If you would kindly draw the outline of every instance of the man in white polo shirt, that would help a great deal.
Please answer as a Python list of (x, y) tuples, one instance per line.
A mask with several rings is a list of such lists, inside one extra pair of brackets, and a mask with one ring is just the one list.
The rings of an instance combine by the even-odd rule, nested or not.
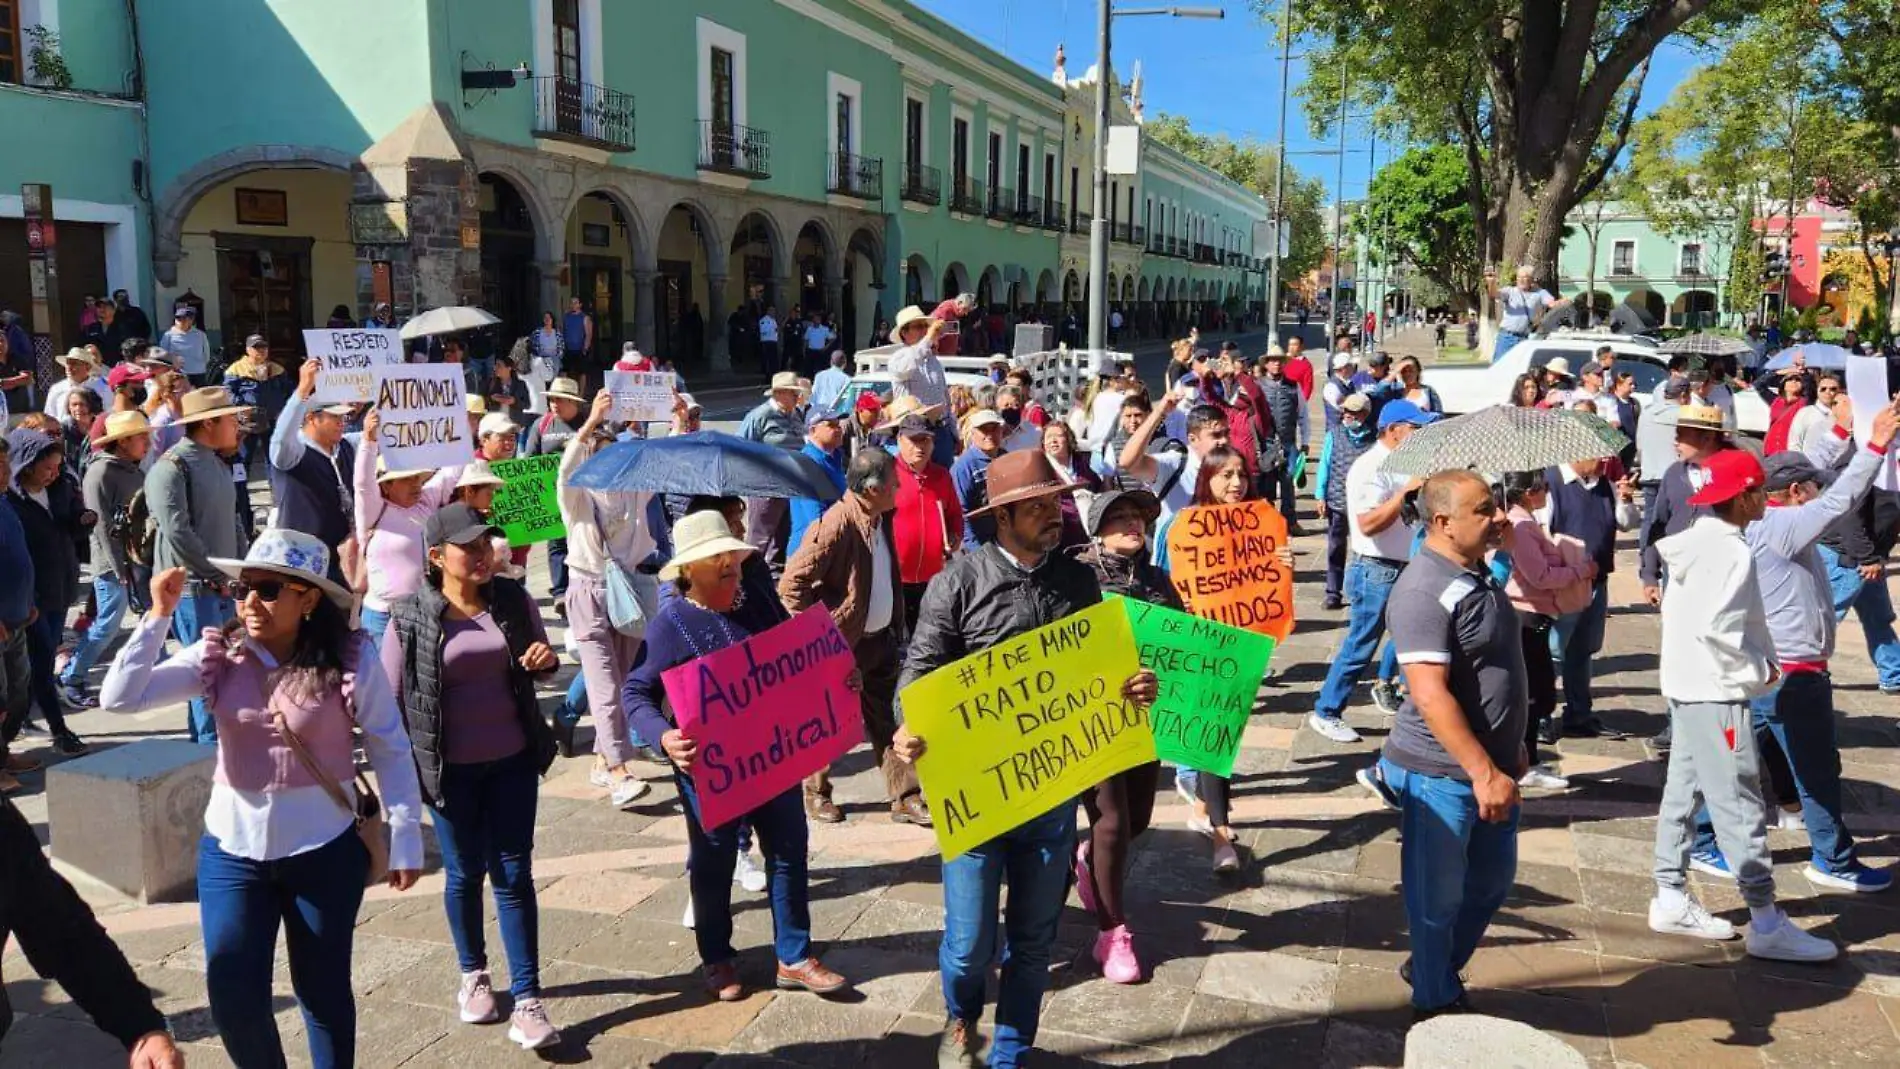
[[(1349, 559), (1343, 588), (1350, 605), (1347, 634), (1331, 665), (1307, 725), (1334, 742), (1353, 743), (1361, 738), (1343, 719), (1343, 711), (1362, 673), (1371, 664), (1385, 630), (1385, 606), (1393, 585), (1411, 555), (1415, 527), (1400, 516), (1404, 497), (1422, 485), (1421, 479), (1384, 472), (1384, 460), (1418, 428), (1440, 418), (1403, 399), (1390, 401), (1378, 413), (1379, 440), (1354, 462), (1346, 477)], [(1382, 670), (1379, 680), (1391, 677)], [(1388, 671), (1396, 674), (1396, 661)]]

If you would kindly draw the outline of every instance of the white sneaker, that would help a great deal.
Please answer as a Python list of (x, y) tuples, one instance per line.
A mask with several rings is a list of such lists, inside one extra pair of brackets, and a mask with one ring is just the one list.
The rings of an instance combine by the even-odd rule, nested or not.
[(1698, 938), (1718, 940), (1731, 940), (1737, 932), (1729, 921), (1711, 915), (1692, 897), (1685, 895), (1683, 907), (1673, 912), (1659, 898), (1653, 898), (1649, 906), (1648, 921), (1651, 930), (1663, 934), (1683, 935)]
[(1361, 742), (1361, 736), (1342, 719), (1325, 717), (1315, 713), (1309, 716), (1307, 723), (1315, 732), (1332, 741), (1344, 744)]
[(597, 762), (590, 769), (588, 776), (589, 784), (597, 788), (611, 790), (615, 785), (616, 779), (610, 770)]
[(610, 791), (610, 802), (617, 808), (624, 810), (632, 808), (633, 804), (649, 790), (649, 785), (646, 781), (631, 777), (614, 780)]
[(1776, 818), (1772, 827), (1779, 831), (1800, 832), (1805, 833), (1807, 829), (1802, 809), (1797, 809), (1792, 811), (1775, 807)]
[(764, 891), (767, 885), (767, 876), (763, 869), (755, 862), (749, 852), (738, 854), (733, 879), (746, 891), (756, 893)]
[(1532, 766), (1518, 782), (1520, 787), (1526, 789), (1556, 791), (1569, 790), (1570, 781), (1549, 771), (1545, 766)]
[(1205, 836), (1212, 836), (1213, 830), (1211, 823), (1207, 818), (1201, 801), (1182, 779), (1177, 771), (1174, 786), (1175, 793), (1189, 807), (1189, 814), (1185, 821), (1185, 825), (1189, 830)]
[(1839, 954), (1839, 947), (1830, 941), (1812, 935), (1797, 926), (1783, 914), (1777, 927), (1766, 933), (1757, 932), (1752, 924), (1747, 926), (1745, 936), (1746, 951), (1749, 955), (1760, 958), (1801, 963), (1816, 963), (1834, 960)]
[(690, 930), (695, 928), (695, 914), (693, 901), (689, 894), (680, 923), (684, 927)]

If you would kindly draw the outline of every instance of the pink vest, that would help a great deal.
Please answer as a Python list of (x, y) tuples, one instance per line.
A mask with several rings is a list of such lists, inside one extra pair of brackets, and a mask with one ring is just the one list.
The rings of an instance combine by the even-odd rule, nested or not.
[(254, 652), (242, 645), (235, 652), (223, 647), (218, 631), (205, 630), (206, 655), (200, 669), (206, 702), (216, 721), (219, 741), (214, 781), (240, 790), (268, 792), (318, 784), (275, 728), (275, 712), (282, 709), (288, 724), (332, 782), (348, 782), (355, 774), (352, 739), (354, 667), (360, 648), (360, 633), (353, 635), (344, 652), (344, 663), (353, 669), (344, 673), (342, 686), (311, 696), (292, 695), (293, 688), (277, 686), (282, 672), (268, 669)]

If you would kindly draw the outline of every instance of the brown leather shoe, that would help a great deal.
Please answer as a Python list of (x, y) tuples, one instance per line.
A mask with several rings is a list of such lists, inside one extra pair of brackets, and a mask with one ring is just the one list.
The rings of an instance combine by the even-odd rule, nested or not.
[(15, 793), (22, 789), (23, 785), (16, 777), (9, 773), (0, 770), (0, 795)]
[(825, 967), (814, 956), (792, 967), (781, 963), (777, 966), (776, 987), (787, 990), (802, 990), (821, 995), (831, 994), (846, 987), (849, 983), (843, 976)]
[(8, 773), (30, 773), (40, 770), (43, 766), (43, 762), (38, 759), (22, 754), (8, 754), (0, 767), (0, 771)]
[(718, 1000), (724, 1002), (734, 1002), (742, 1000), (745, 996), (745, 991), (735, 965), (730, 962), (705, 967), (705, 989)]
[(808, 792), (805, 796), (805, 806), (807, 814), (810, 819), (829, 824), (837, 824), (845, 821), (845, 816), (839, 807), (835, 805), (829, 797)]
[(892, 822), (907, 823), (929, 828), (932, 824), (932, 818), (928, 807), (920, 794), (909, 794), (899, 802), (892, 805), (891, 816)]

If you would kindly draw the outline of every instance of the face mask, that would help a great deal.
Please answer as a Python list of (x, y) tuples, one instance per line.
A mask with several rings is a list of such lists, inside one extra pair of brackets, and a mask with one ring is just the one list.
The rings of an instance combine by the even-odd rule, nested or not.
[(1015, 428), (1020, 424), (1022, 414), (1020, 409), (1012, 408), (1000, 409), (999, 413), (1006, 427)]

